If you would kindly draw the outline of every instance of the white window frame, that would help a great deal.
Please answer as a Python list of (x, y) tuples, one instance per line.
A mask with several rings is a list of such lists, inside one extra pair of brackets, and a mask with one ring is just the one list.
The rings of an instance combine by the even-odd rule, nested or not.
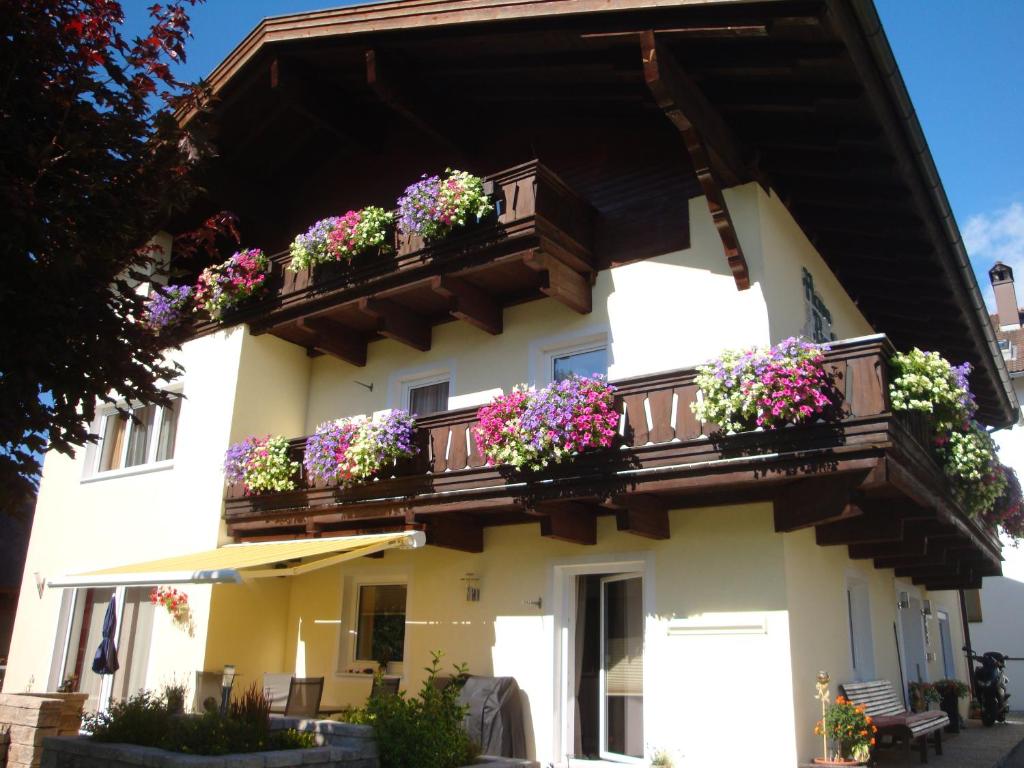
[[(131, 431), (135, 427), (131, 417), (128, 416), (125, 435), (121, 449), (118, 469), (100, 470), (100, 463), (102, 459), (107, 420), (122, 415), (125, 410), (133, 410), (144, 407), (144, 403), (123, 401), (115, 405), (105, 405), (98, 415), (96, 432), (100, 437), (96, 443), (89, 446), (86, 452), (82, 483), (124, 476), (128, 476), (172, 469), (174, 465), (174, 457), (158, 461), (153, 460), (130, 467), (125, 466)], [(157, 406), (152, 431), (146, 453), (147, 457), (156, 457), (159, 445), (159, 439), (165, 411), (164, 407)], [(181, 384), (163, 389), (168, 394), (183, 398)], [(179, 408), (175, 439), (175, 453), (177, 449), (177, 439), (180, 428), (181, 412)]]
[(612, 361), (610, 352), (609, 333), (607, 329), (589, 329), (583, 332), (538, 340), (532, 346), (530, 379), (532, 384), (539, 387), (552, 383), (554, 379), (554, 363), (557, 358), (601, 350), (605, 350), (605, 375), (607, 376)]
[[(345, 670), (349, 667), (359, 667), (376, 664), (376, 660), (357, 658), (358, 642), (359, 606), (361, 588), (365, 586), (387, 586), (398, 585), (406, 587), (406, 633), (402, 651), (403, 659), (399, 663), (403, 671), (408, 651), (409, 609), (412, 593), (409, 575), (390, 572), (376, 576), (371, 573), (365, 573), (346, 579), (342, 589), (343, 605), (347, 604), (348, 608), (344, 613), (345, 618), (340, 627), (340, 634), (338, 644), (339, 654), (335, 668), (335, 676), (340, 677), (350, 677), (354, 674), (366, 676), (362, 673), (353, 673)], [(399, 675), (405, 675), (402, 670)]]
[[(860, 681), (869, 681), (875, 679), (876, 668), (871, 605), (870, 587), (868, 581), (858, 573), (848, 573), (844, 581), (843, 600), (843, 608), (847, 618), (850, 660), (854, 677)], [(852, 600), (854, 592), (862, 594), (865, 600), (863, 625), (857, 623)]]
[(455, 366), (453, 361), (445, 361), (443, 364), (404, 370), (395, 372), (389, 377), (388, 388), (388, 409), (400, 408), (408, 411), (410, 406), (411, 391), (416, 388), (442, 383), (447, 381), (449, 386), (448, 401), (445, 408), (450, 411), (455, 389)]
[[(568, 756), (574, 742), (574, 704), (575, 694), (572, 678), (575, 669), (573, 633), (576, 620), (576, 599), (575, 586), (577, 577), (588, 575), (633, 574), (643, 577), (643, 597), (645, 621), (645, 644), (644, 685), (645, 696), (653, 696), (656, 689), (658, 672), (654, 663), (647, 664), (646, 654), (650, 647), (651, 632), (656, 630), (658, 620), (652, 617), (656, 594), (655, 575), (655, 557), (653, 552), (623, 552), (584, 556), (553, 561), (549, 567), (550, 588), (541, 597), (542, 605), (553, 605), (554, 674), (553, 711), (555, 725), (553, 753), (562, 756), (555, 764), (563, 767), (579, 763)], [(614, 761), (587, 761), (588, 765), (595, 766), (644, 762), (628, 757)], [(649, 700), (645, 698), (645, 723)], [(645, 752), (651, 748), (648, 743)]]

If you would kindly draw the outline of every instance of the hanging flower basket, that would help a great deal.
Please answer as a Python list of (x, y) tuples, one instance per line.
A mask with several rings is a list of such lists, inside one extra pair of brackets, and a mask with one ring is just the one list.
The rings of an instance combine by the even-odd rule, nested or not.
[(413, 457), (419, 450), (414, 444), (414, 417), (402, 410), (396, 409), (370, 420), (363, 417), (329, 422), (320, 425), (306, 443), (304, 461), (307, 477), (315, 482), (345, 484), (369, 479), (379, 474), (385, 467), (392, 466), (400, 459)]
[(166, 332), (181, 324), (191, 311), (192, 307), (194, 289), (190, 286), (161, 286), (151, 292), (145, 302), (141, 322), (153, 332), (158, 334)]
[(436, 241), (449, 235), (456, 229), (481, 220), (495, 211), (493, 204), (485, 192), (483, 180), (467, 172), (449, 169), (442, 175), (422, 176), (420, 180), (407, 187), (403, 195), (397, 202), (397, 223), (399, 232), (405, 235), (418, 235), (428, 242)]
[(620, 417), (614, 406), (614, 389), (599, 376), (589, 378), (571, 377), (536, 390), (521, 387), (497, 397), (477, 412), (479, 423), (474, 430), (474, 438), (478, 448), (490, 464), (509, 464), (516, 468), (538, 470), (590, 450), (610, 447), (614, 442)]
[(189, 599), (187, 594), (171, 587), (163, 586), (157, 586), (152, 589), (150, 596), (150, 602), (165, 609), (175, 625), (191, 634), (192, 630), (192, 617), (189, 603)]
[(264, 291), (270, 268), (270, 262), (260, 249), (247, 249), (235, 253), (226, 261), (221, 264), (206, 268), (199, 276), (195, 290), (195, 300), (197, 308), (203, 309), (214, 319), (220, 320), (225, 312), (236, 307), (245, 300), (258, 295)]
[(281, 436), (260, 438), (252, 437), (230, 446), (226, 452), (224, 468), (226, 480), (229, 484), (242, 483), (246, 494), (257, 494), (266, 492), (295, 490), (296, 484), (295, 480), (300, 467), (299, 463), (290, 459), (288, 455), (289, 448), (287, 439)]
[(371, 206), (358, 210), (351, 210), (340, 216), (330, 217), (316, 222), (303, 234), (296, 237), (289, 249), (291, 259), (288, 270), (297, 271), (335, 263), (348, 264), (359, 255), (374, 252), (381, 253), (391, 250), (391, 234), (394, 223), (394, 214), (378, 207)]
[(792, 337), (766, 349), (728, 350), (715, 360), (698, 368), (696, 381), (701, 397), (690, 406), (696, 416), (703, 421), (717, 424), (727, 435), (756, 429), (773, 430), (837, 415), (840, 398), (831, 375), (825, 370), (824, 355), (827, 348)]

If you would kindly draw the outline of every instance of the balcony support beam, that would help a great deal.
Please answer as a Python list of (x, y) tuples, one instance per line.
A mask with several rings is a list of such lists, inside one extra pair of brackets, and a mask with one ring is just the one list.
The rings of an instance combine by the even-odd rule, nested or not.
[(431, 324), (424, 318), (391, 300), (366, 297), (359, 300), (358, 306), (361, 311), (376, 320), (378, 332), (384, 336), (400, 342), (421, 351), (428, 351), (431, 346)]
[(493, 335), (501, 334), (503, 330), (503, 316), (502, 307), (483, 290), (463, 279), (440, 274), (431, 280), (431, 290), (448, 300), (450, 314), (454, 317), (465, 321), (481, 330)]
[(576, 544), (587, 545), (596, 545), (596, 511), (593, 506), (582, 502), (556, 502), (543, 504), (529, 511), (540, 516), (540, 529), (543, 537)]
[(333, 356), (358, 367), (365, 367), (367, 359), (367, 339), (361, 334), (348, 328), (337, 322), (325, 317), (310, 317), (297, 320), (297, 325), (309, 335), (311, 348)]
[(617, 530), (652, 539), (662, 540), (671, 538), (667, 503), (658, 497), (645, 494), (631, 494), (612, 497), (610, 504), (615, 511)]
[(592, 287), (590, 276), (582, 275), (557, 258), (545, 252), (533, 251), (524, 256), (524, 265), (542, 274), (541, 292), (580, 314), (589, 314), (592, 310)]
[(478, 553), (483, 552), (483, 528), (479, 520), (468, 515), (432, 515), (426, 519), (426, 528), (427, 544), (471, 553)]
[(739, 291), (750, 288), (749, 272), (738, 236), (723, 194), (723, 188), (741, 183), (749, 178), (739, 147), (728, 126), (681, 67), (670, 50), (660, 40), (652, 29), (640, 33), (640, 44), (645, 82), (658, 105), (681, 134), (723, 246), (727, 262)]
[(774, 520), (776, 532), (789, 532), (813, 526), (836, 522), (861, 516), (863, 512), (854, 494), (855, 488), (863, 481), (865, 472), (838, 476), (815, 477), (794, 481), (783, 486), (776, 492), (774, 499)]

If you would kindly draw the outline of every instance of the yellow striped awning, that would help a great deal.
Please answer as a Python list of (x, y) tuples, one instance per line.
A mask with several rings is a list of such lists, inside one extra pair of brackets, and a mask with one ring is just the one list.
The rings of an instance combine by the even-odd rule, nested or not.
[(48, 582), (49, 587), (81, 587), (138, 586), (193, 583), (238, 583), (247, 579), (298, 575), (391, 548), (414, 549), (423, 546), (426, 538), (420, 530), (341, 537), (233, 544), (214, 549), (138, 563), (113, 567), (62, 577)]

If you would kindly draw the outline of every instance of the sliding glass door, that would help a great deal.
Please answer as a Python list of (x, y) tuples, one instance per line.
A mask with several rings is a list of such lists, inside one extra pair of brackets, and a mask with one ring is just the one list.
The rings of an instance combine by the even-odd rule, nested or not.
[(602, 759), (644, 758), (643, 712), (643, 642), (644, 620), (642, 578), (632, 573), (601, 577), (601, 597), (600, 742), (600, 755)]

